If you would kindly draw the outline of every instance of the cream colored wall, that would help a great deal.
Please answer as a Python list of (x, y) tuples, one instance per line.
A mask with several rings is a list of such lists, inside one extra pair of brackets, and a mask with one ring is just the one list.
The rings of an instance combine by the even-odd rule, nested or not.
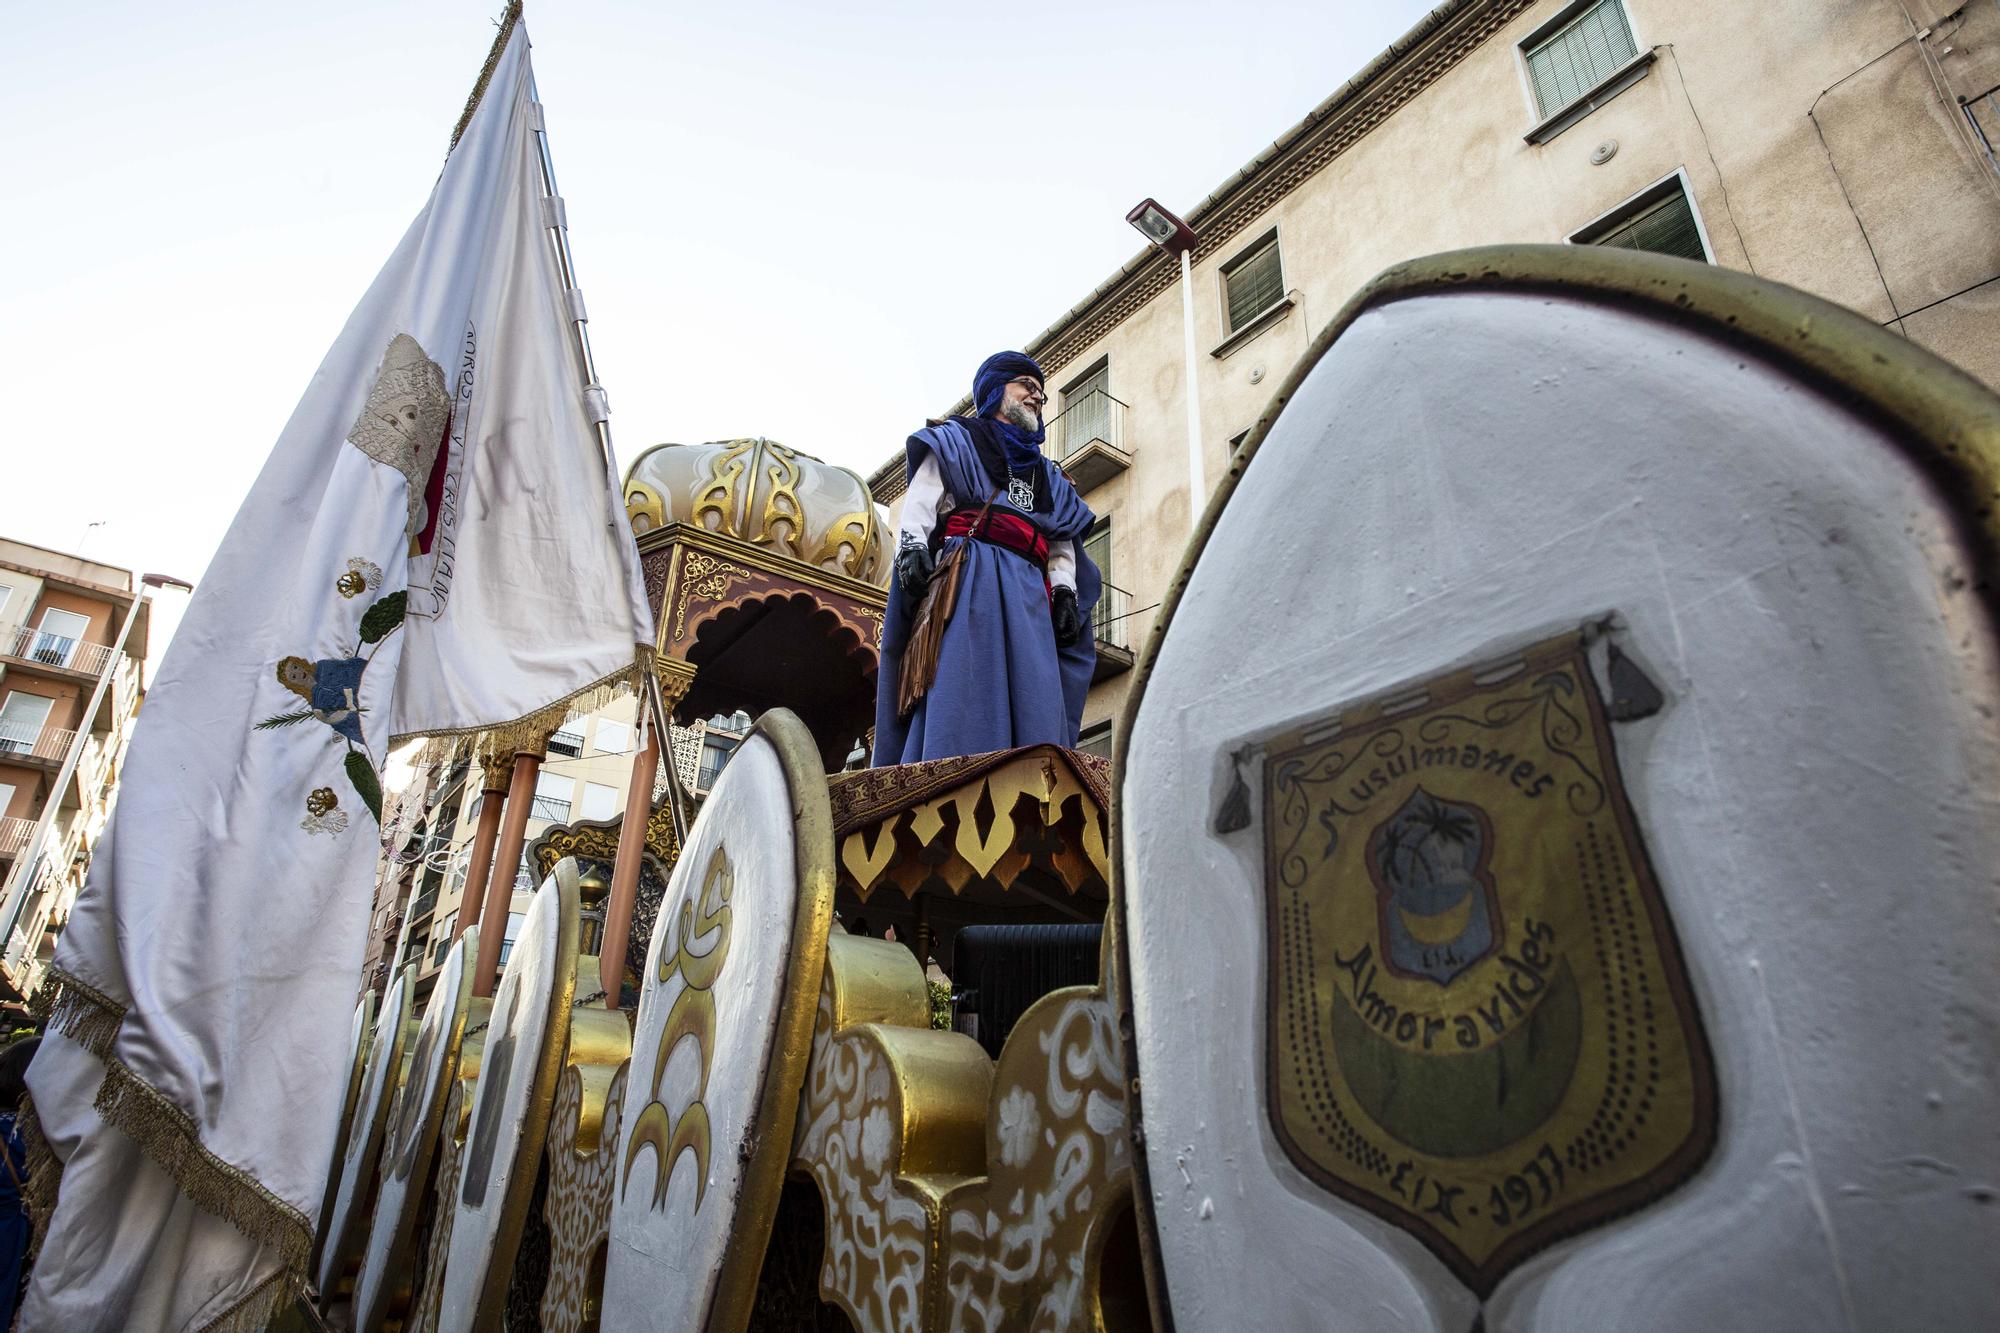
[[(1805, 288), (1882, 321), (1942, 300), (1898, 325), (1908, 336), (2000, 385), (2000, 283), (1951, 299), (1953, 293), (2000, 273), (2000, 179), (1970, 148), (1938, 91), (1975, 94), (2000, 81), (2000, 7), (1975, 5), (1919, 42), (1894, 0), (1798, 0), (1749, 6), (1724, 0), (1627, 0), (1636, 40), (1657, 53), (1644, 78), (1545, 145), (1523, 140), (1535, 120), (1516, 45), (1563, 6), (1546, 0), (1527, 10), (1194, 269), (1206, 484), (1212, 488), (1227, 469), (1228, 440), (1251, 425), (1318, 332), (1373, 275), (1403, 258), (1486, 243), (1557, 242), (1668, 174), (1684, 172), (1716, 262)], [(1085, 495), (1093, 510), (1112, 519), (1115, 580), (1132, 593), (1134, 609), (1156, 605), (1175, 571), (1189, 529), (1180, 286), (1176, 283), (1068, 362), (1047, 367), (1054, 386), (1108, 355), (1111, 393), (1128, 404), (1132, 470)], [(1221, 359), (1208, 354), (1225, 338), (1218, 269), (1276, 224), (1287, 286), (1297, 303), (1286, 316)], [(1094, 689), (1085, 716), (1085, 729), (1116, 714), (1131, 680), (1127, 672)], [(1620, 146), (1606, 164), (1591, 165), (1591, 150), (1611, 138)], [(1135, 650), (1155, 618), (1150, 611), (1131, 619)]]

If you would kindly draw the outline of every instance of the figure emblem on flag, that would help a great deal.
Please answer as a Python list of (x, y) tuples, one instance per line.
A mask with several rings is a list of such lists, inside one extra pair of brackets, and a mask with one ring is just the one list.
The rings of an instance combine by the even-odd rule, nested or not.
[[(342, 768), (369, 811), (380, 821), (382, 790), (366, 745), (362, 724), (364, 709), (360, 701), (363, 678), (375, 650), (404, 621), (406, 596), (398, 591), (373, 603), (360, 618), (358, 647), (344, 656), (311, 660), (299, 655), (287, 655), (276, 664), (275, 675), (280, 684), (304, 701), (306, 707), (268, 717), (256, 724), (257, 730), (274, 730), (316, 720), (333, 730), (348, 746)], [(335, 828), (314, 805), (322, 802), (323, 786), (308, 797), (308, 832), (340, 832), (346, 825), (343, 817)]]
[(1390, 705), (1363, 705), (1273, 740), (1266, 771), (1270, 984), (1265, 1012), (1273, 1123), (1287, 1156), (1318, 1184), (1415, 1234), (1482, 1298), (1513, 1266), (1554, 1240), (1660, 1197), (1686, 1179), (1709, 1152), (1716, 1128), (1715, 1075), (1673, 931), (1620, 780), (1607, 721), (1579, 634), (1533, 646), (1509, 664), (1459, 671), (1392, 690)]
[(406, 534), (416, 555), (416, 537), (429, 526), (430, 512), (426, 493), (444, 455), (453, 405), (442, 368), (428, 356), (414, 337), (400, 332), (390, 341), (365, 403), (346, 438), (369, 457), (402, 473), (407, 484)]

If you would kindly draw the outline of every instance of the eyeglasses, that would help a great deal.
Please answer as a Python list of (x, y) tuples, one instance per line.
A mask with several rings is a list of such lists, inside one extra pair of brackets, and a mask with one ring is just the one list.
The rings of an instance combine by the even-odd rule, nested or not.
[(1010, 380), (1009, 384), (1022, 387), (1034, 395), (1046, 398), (1046, 392), (1042, 383), (1029, 376), (1023, 375)]

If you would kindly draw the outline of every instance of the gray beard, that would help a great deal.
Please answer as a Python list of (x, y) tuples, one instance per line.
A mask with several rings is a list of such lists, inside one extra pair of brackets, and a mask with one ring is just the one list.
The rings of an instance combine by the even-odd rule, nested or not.
[(1024, 403), (1017, 403), (1002, 407), (1001, 415), (1002, 419), (1029, 431), (1037, 430), (1040, 425), (1038, 415)]

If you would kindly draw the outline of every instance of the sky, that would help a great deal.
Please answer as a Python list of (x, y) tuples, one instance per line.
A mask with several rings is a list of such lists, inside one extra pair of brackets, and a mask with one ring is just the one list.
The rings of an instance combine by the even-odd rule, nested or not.
[[(987, 353), (1024, 344), (1136, 255), (1144, 243), (1123, 215), (1148, 194), (1185, 213), (1422, 16), (1423, 0), (1058, 3), (632, 3), (574, 0), (526, 7), (537, 79), (620, 464), (654, 444), (762, 435), (866, 474), (892, 455), (909, 430), (958, 401)], [(10, 128), (0, 227), (0, 535), (196, 581), (321, 358), (428, 194), (491, 37), (501, 0), (352, 0), (340, 5), (102, 3), (40, 6), (15, 2), (0, 68), (0, 116)]]

